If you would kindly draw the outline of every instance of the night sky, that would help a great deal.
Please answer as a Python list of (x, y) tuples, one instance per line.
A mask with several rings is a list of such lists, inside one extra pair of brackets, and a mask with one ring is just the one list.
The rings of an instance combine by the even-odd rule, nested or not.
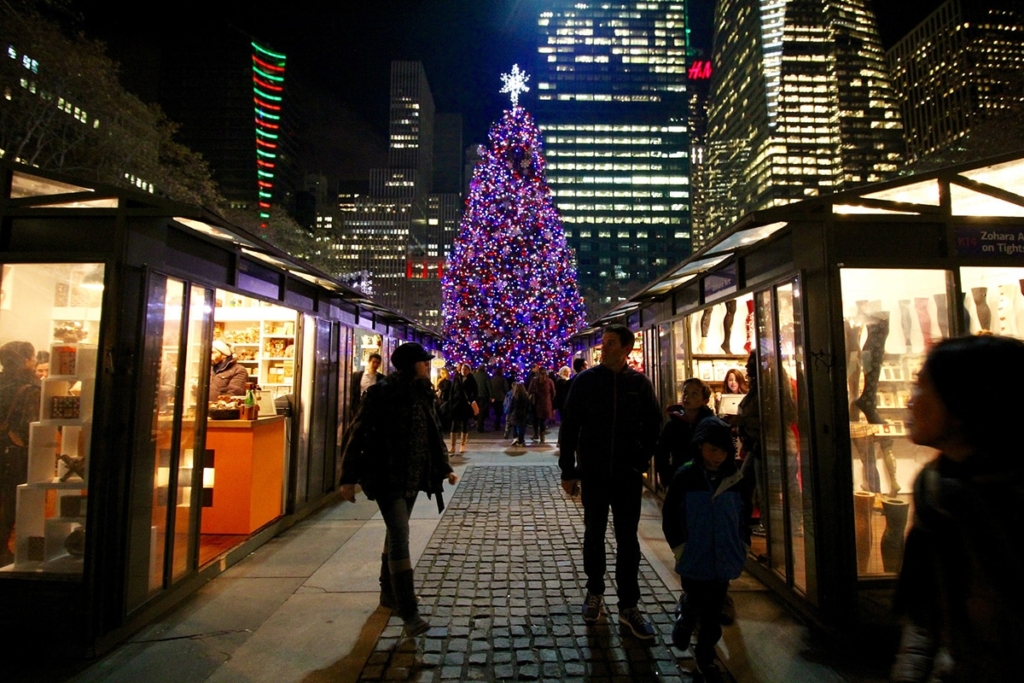
[[(289, 74), (302, 79), (317, 96), (324, 113), (317, 123), (324, 172), (352, 179), (365, 179), (370, 166), (383, 164), (386, 147), (390, 61), (399, 59), (423, 61), (438, 111), (462, 113), (465, 122), (464, 145), (484, 141), (488, 127), (508, 105), (507, 97), (499, 94), (501, 74), (518, 62), (524, 69), (531, 62), (539, 0), (376, 0), (355, 3), (336, 0), (209, 0), (203, 3), (188, 0), (166, 5), (159, 19), (124, 10), (124, 5), (106, 0), (71, 0), (71, 4), (83, 15), (86, 34), (108, 41), (116, 57), (116, 44), (125, 38), (160, 40), (190, 32), (199, 24), (228, 23), (266, 41), (289, 56)], [(885, 47), (890, 46), (944, 0), (873, 0)], [(694, 43), (710, 48), (712, 0), (690, 0)], [(523, 97), (529, 108), (531, 92)]]

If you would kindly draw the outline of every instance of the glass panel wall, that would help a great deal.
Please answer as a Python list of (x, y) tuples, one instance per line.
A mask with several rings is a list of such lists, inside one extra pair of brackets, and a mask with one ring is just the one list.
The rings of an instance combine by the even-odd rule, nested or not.
[(24, 572), (80, 576), (84, 565), (91, 436), (105, 267), (100, 263), (2, 265), (0, 284), (0, 419), (7, 427), (0, 431), (0, 578)]
[(202, 466), (201, 450), (204, 434), (201, 405), (204, 401), (208, 371), (208, 361), (204, 350), (209, 348), (209, 323), (213, 294), (212, 290), (193, 286), (189, 294), (188, 319), (186, 334), (186, 354), (183, 381), (179, 383), (183, 416), (177, 453), (176, 497), (172, 570), (172, 579), (177, 580), (196, 567), (197, 511), (201, 505), (203, 488), (212, 488), (212, 481), (204, 481), (205, 470)]
[(811, 435), (803, 343), (801, 294), (798, 281), (775, 288), (778, 318), (779, 392), (785, 452), (784, 460), (789, 530), (792, 585), (806, 595), (808, 572), (813, 566), (813, 506), (809, 435)]
[(779, 400), (781, 382), (777, 351), (774, 342), (776, 337), (775, 308), (771, 289), (756, 293), (756, 315), (757, 337), (761, 342), (759, 352), (758, 382), (760, 402), (763, 483), (758, 476), (757, 485), (761, 493), (760, 508), (760, 520), (767, 533), (767, 563), (783, 580), (787, 580), (787, 549), (784, 512), (787, 486), (783, 454), (787, 451), (784, 441), (786, 437), (782, 429), (782, 407)]
[(934, 450), (911, 443), (906, 425), (909, 414), (907, 406), (915, 380), (929, 348), (938, 340), (949, 336), (950, 322), (948, 273), (942, 270), (846, 269), (840, 270), (846, 335), (846, 371), (850, 416), (851, 464), (853, 469), (854, 525), (858, 576), (896, 575), (902, 565), (903, 543), (912, 507), (911, 486), (921, 467), (935, 456)]
[(163, 589), (169, 518), (168, 508), (175, 505), (174, 498), (178, 491), (171, 488), (172, 455), (175, 441), (175, 418), (180, 361), (181, 325), (184, 315), (185, 283), (157, 274), (152, 274), (146, 304), (145, 330), (139, 402), (139, 430), (132, 482), (131, 523), (128, 599), (128, 611), (136, 609)]

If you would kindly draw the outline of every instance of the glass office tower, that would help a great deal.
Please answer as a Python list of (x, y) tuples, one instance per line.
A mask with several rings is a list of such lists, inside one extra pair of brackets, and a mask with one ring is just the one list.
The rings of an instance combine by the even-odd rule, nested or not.
[(687, 20), (683, 0), (655, 0), (646, 2), (557, 0), (540, 3), (538, 50), (533, 70), (534, 93), (524, 105), (533, 111), (545, 137), (548, 180), (563, 218), (567, 240), (576, 252), (579, 282), (591, 315), (599, 308), (613, 304), (690, 254), (689, 144), (686, 95), (687, 49)]
[[(1001, 119), (1012, 111), (1024, 112), (1024, 5), (1018, 0), (987, 0), (965, 3), (960, 0), (947, 0), (886, 54), (905, 122), (909, 161), (927, 158), (955, 146), (986, 120)], [(993, 154), (1005, 150), (996, 144), (990, 149)], [(991, 138), (1006, 143), (1006, 139), (997, 134)]]
[(716, 4), (713, 60), (717, 68), (712, 77), (709, 117), (709, 220), (712, 236), (748, 212), (882, 180), (896, 173), (903, 153), (902, 129), (898, 107), (884, 59), (874, 15), (866, 0), (721, 0)]

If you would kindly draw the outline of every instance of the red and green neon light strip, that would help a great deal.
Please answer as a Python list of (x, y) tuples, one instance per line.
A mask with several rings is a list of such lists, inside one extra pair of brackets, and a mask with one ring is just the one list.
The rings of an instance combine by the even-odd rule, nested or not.
[(255, 121), (260, 227), (266, 228), (270, 217), (271, 200), (273, 192), (281, 113), (286, 56), (269, 50), (252, 41)]

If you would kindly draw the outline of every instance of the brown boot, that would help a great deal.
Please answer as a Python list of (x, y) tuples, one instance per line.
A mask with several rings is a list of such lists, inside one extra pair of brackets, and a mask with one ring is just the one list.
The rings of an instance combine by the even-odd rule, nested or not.
[(398, 605), (392, 587), (390, 569), (387, 554), (382, 552), (381, 559), (381, 569), (379, 578), (380, 590), (379, 605), (394, 612), (397, 611)]
[[(420, 616), (414, 586), (414, 572), (409, 566), (409, 560), (403, 562), (391, 564), (392, 572), (391, 579), (398, 605), (398, 611), (404, 623), (403, 630), (404, 636), (413, 637), (423, 634), (430, 629), (430, 625)], [(398, 571), (394, 571), (397, 565), (405, 565)]]

